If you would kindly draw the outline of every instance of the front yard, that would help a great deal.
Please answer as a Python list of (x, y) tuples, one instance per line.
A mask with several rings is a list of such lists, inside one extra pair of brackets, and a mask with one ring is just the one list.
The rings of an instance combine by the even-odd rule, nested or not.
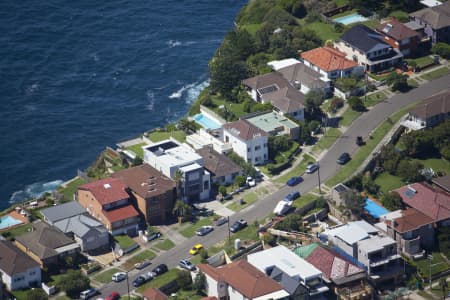
[(113, 268), (100, 273), (93, 278), (94, 280), (104, 284), (108, 283), (112, 281), (112, 275), (117, 272), (121, 272), (122, 270), (117, 268)]
[(145, 250), (141, 252), (140, 253), (133, 256), (125, 262), (122, 266), (124, 269), (129, 270), (133, 269), (135, 264), (141, 262), (145, 260), (152, 259), (156, 257), (156, 254), (153, 252), (149, 250)]
[(366, 107), (370, 107), (375, 105), (384, 100), (387, 98), (386, 94), (382, 91), (380, 91), (369, 95), (365, 98), (363, 97), (364, 104)]
[[(431, 264), (431, 274), (434, 275), (446, 270), (450, 269), (450, 265), (445, 261), (440, 252), (433, 252), (432, 254), (433, 258)], [(428, 258), (425, 258), (417, 261), (409, 262), (413, 265), (417, 267), (417, 271), (422, 277), (427, 279), (429, 276), (430, 272), (429, 270), (430, 266), (430, 262)]]
[(313, 157), (307, 154), (303, 154), (302, 161), (283, 175), (279, 176), (275, 181), (277, 183), (282, 184), (286, 184), (287, 180), (292, 177), (302, 175), (305, 171), (307, 165), (316, 161)]
[(421, 76), (422, 79), (427, 80), (433, 80), (444, 76), (450, 73), (450, 69), (446, 67), (442, 67), (435, 70), (425, 74)]
[(157, 249), (166, 251), (174, 247), (176, 245), (169, 239), (165, 239), (164, 241), (160, 242), (155, 245), (154, 245)]
[(176, 279), (177, 277), (178, 270), (179, 269), (175, 268), (174, 269), (170, 269), (168, 272), (158, 276), (152, 280), (139, 287), (137, 290), (140, 294), (144, 291), (149, 288), (159, 288), (172, 281)]
[(249, 192), (242, 197), (243, 203), (241, 205), (239, 199), (233, 200), (232, 201), (234, 202), (229, 205), (226, 207), (234, 211), (239, 211), (245, 207), (246, 207), (254, 203), (258, 200), (258, 195), (252, 192)]
[(336, 141), (341, 135), (342, 133), (338, 128), (334, 128), (330, 127), (332, 128), (327, 128), (325, 133), (324, 134), (319, 140), (315, 146), (313, 147), (312, 152), (317, 155), (321, 153), (322, 151), (330, 148)]
[(127, 249), (134, 245), (135, 244), (134, 240), (129, 237), (125, 235), (117, 235), (119, 236), (115, 236), (114, 239), (119, 245), (121, 248), (122, 249)]
[(194, 223), (192, 223), (185, 228), (180, 231), (180, 235), (181, 234), (186, 237), (189, 238), (194, 236), (196, 230), (203, 226), (210, 225), (212, 224), (212, 217), (205, 217), (207, 218), (202, 218), (198, 220)]

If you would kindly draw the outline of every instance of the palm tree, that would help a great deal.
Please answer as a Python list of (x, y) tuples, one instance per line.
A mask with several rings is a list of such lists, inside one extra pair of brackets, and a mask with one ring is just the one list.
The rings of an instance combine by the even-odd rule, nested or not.
[(191, 206), (184, 202), (180, 200), (177, 200), (173, 209), (173, 214), (177, 216), (178, 218), (179, 223), (181, 223), (183, 220), (191, 215), (192, 210)]
[(180, 170), (178, 170), (175, 172), (174, 179), (176, 183), (177, 195), (178, 198), (183, 199), (182, 191), (183, 179), (184, 173)]

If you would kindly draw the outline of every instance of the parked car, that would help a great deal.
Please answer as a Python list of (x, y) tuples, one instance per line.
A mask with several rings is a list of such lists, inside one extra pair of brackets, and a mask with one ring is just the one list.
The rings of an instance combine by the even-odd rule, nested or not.
[(347, 163), (351, 158), (349, 154), (350, 153), (345, 152), (341, 154), (337, 160), (337, 163), (343, 165)]
[(300, 197), (300, 193), (301, 192), (295, 191), (293, 192), (292, 192), (286, 195), (283, 200), (288, 202), (292, 202), (293, 201), (299, 197)]
[(319, 169), (319, 164), (317, 163), (312, 163), (308, 165), (307, 166), (305, 172), (308, 174), (314, 173), (315, 171)]
[(117, 272), (112, 275), (112, 281), (117, 282), (119, 282), (126, 279), (127, 277), (127, 273), (123, 272)]
[(156, 239), (160, 238), (162, 234), (159, 232), (155, 232), (150, 234), (149, 234), (147, 238), (148, 242), (149, 242)]
[(196, 245), (192, 247), (189, 251), (189, 254), (194, 255), (198, 254), (201, 249), (203, 248), (203, 245), (201, 244), (196, 244)]
[(195, 265), (194, 265), (187, 259), (181, 259), (179, 263), (179, 267), (186, 269), (190, 271), (195, 271), (196, 269)]
[(134, 265), (136, 269), (141, 270), (150, 265), (151, 264), (151, 260), (144, 260), (144, 261), (137, 263)]
[(80, 299), (88, 299), (98, 294), (99, 292), (98, 290), (94, 288), (91, 288), (81, 292), (80, 295)]
[(152, 273), (154, 277), (155, 277), (162, 274), (167, 272), (168, 270), (168, 269), (167, 265), (163, 264), (161, 264), (159, 265), (152, 270)]
[(365, 142), (363, 140), (362, 136), (357, 136), (356, 140), (356, 144), (359, 146), (361, 146), (365, 144)]
[(284, 215), (291, 209), (292, 205), (292, 201), (289, 202), (285, 201), (279, 201), (275, 208), (274, 207), (274, 211), (273, 211), (275, 215), (280, 216)]
[(291, 178), (287, 181), (287, 185), (290, 186), (294, 186), (298, 184), (303, 181), (302, 177), (298, 176), (296, 176)]
[(213, 231), (213, 227), (208, 225), (204, 226), (203, 226), (196, 231), (196, 233), (198, 236), (202, 236), (206, 235), (212, 231)]
[(105, 298), (105, 300), (119, 300), (120, 298), (120, 294), (117, 292), (112, 292), (110, 295)]
[(136, 287), (137, 287), (153, 279), (153, 277), (154, 277), (152, 272), (148, 272), (140, 275), (133, 280), (133, 286)]
[(234, 233), (242, 229), (247, 226), (247, 221), (241, 219), (233, 223), (230, 227), (230, 231)]
[(228, 222), (228, 218), (226, 217), (222, 217), (218, 218), (215, 222), (215, 224), (216, 226), (220, 226)]
[(252, 187), (256, 186), (256, 180), (250, 176), (248, 176), (246, 180), (246, 183), (248, 187)]

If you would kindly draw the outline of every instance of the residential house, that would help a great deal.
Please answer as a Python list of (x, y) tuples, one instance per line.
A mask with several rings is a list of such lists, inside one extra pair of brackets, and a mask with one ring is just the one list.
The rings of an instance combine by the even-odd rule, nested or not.
[(202, 264), (198, 265), (199, 270), (205, 274), (206, 278), (206, 283), (205, 290), (208, 296), (216, 297), (221, 300), (229, 299), (230, 300), (237, 300), (246, 299), (250, 300), (279, 299), (284, 299), (289, 295), (280, 284), (275, 281), (244, 260), (240, 260), (216, 268), (207, 264)]
[(217, 152), (211, 147), (206, 146), (196, 151), (203, 159), (204, 163), (204, 167), (210, 172), (212, 182), (216, 183), (220, 185), (228, 185), (232, 184), (237, 176), (242, 174), (242, 168), (236, 164), (229, 158), (225, 155)]
[(256, 165), (264, 164), (268, 159), (268, 134), (251, 123), (241, 118), (240, 120), (228, 123), (223, 125), (224, 134), (223, 135), (224, 141), (231, 144), (234, 152), (241, 157), (247, 162)]
[(146, 163), (141, 165), (119, 171), (113, 174), (112, 177), (119, 179), (128, 187), (128, 190), (137, 206), (139, 210), (144, 216), (147, 223), (152, 225), (159, 224), (164, 224), (172, 215), (172, 211), (177, 197), (176, 182), (163, 174)]
[(99, 251), (109, 249), (110, 241), (109, 233), (101, 223), (89, 215), (83, 207), (77, 201), (72, 201), (63, 204), (47, 208), (40, 211), (47, 223), (57, 228), (67, 235), (74, 239), (80, 246), (82, 251), (90, 253), (94, 251)]
[(147, 288), (142, 294), (144, 300), (167, 300), (168, 298), (168, 296), (156, 288)]
[(331, 200), (333, 205), (337, 207), (338, 207), (345, 204), (343, 198), (345, 193), (350, 190), (347, 186), (342, 183), (340, 183), (338, 184), (332, 188), (331, 195)]
[(112, 235), (127, 234), (137, 234), (139, 219), (139, 214), (130, 201), (130, 197), (127, 192), (127, 186), (120, 180), (116, 178), (107, 178), (85, 184), (78, 187), (77, 194), (78, 202), (86, 209), (89, 214), (101, 222)]
[(300, 129), (299, 125), (286, 117), (276, 112), (263, 112), (259, 113), (254, 113), (242, 118), (245, 119), (249, 122), (267, 133), (272, 136), (279, 135), (289, 135), (290, 139), (298, 140), (300, 133)]
[[(299, 293), (303, 293), (303, 297), (317, 297), (330, 289), (324, 285), (322, 278), (322, 272), (284, 246), (279, 246), (247, 255), (247, 262), (249, 263), (275, 280), (281, 283), (285, 289), (290, 291), (290, 296), (294, 298)], [(303, 288), (304, 289), (299, 288), (299, 283)], [(292, 280), (296, 283), (293, 286)], [(282, 283), (287, 283), (286, 287)], [(290, 279), (286, 280), (288, 276)], [(289, 287), (296, 287), (292, 289)], [(283, 281), (280, 280), (284, 277)]]
[(207, 130), (203, 128), (194, 133), (190, 135), (186, 136), (186, 143), (194, 149), (197, 150), (207, 146), (211, 146), (216, 151), (219, 153), (226, 154), (233, 150), (232, 149), (231, 145), (224, 142), (222, 138), (223, 133), (223, 129)]
[(339, 298), (348, 300), (356, 298), (363, 299), (368, 299), (372, 293), (372, 289), (368, 284), (366, 279), (367, 275), (365, 269), (350, 259), (339, 254), (330, 248), (318, 243), (314, 243), (312, 244), (298, 247), (293, 250), (295, 254), (304, 259), (322, 272), (322, 277), (325, 283), (331, 287)]
[(202, 157), (196, 153), (193, 149), (186, 144), (181, 144), (173, 138), (168, 139), (151, 145), (144, 148), (144, 161), (166, 176), (174, 180), (180, 180), (181, 184), (181, 197), (184, 201), (191, 202), (210, 199), (210, 173), (203, 168), (204, 163)]
[(450, 175), (444, 175), (446, 176), (442, 176), (435, 178), (432, 179), (432, 183), (439, 188), (448, 193), (450, 193)]
[(347, 58), (352, 60), (364, 67), (366, 71), (373, 72), (377, 72), (396, 65), (401, 61), (403, 56), (401, 52), (384, 41), (383, 36), (366, 26), (359, 24), (346, 31), (334, 45), (336, 48), (345, 54)]
[(446, 1), (446, 2), (440, 5), (432, 7), (425, 8), (417, 11), (410, 14), (410, 18), (415, 22), (425, 27), (424, 30), (425, 34), (430, 37), (433, 44), (441, 42), (450, 43), (450, 1)]
[(12, 291), (22, 289), (26, 289), (33, 286), (41, 286), (41, 272), (40, 265), (15, 246), (12, 242), (5, 240), (0, 240), (0, 266), (1, 282), (5, 283), (7, 290)]
[(362, 75), (365, 69), (357, 64), (355, 61), (347, 59), (345, 53), (341, 52), (333, 47), (324, 46), (300, 53), (300, 55), (304, 65), (318, 72), (323, 76), (330, 80), (333, 80), (339, 78), (348, 77), (352, 75)]
[(246, 88), (249, 94), (254, 101), (262, 103), (271, 103), (277, 112), (283, 115), (289, 115), (298, 120), (304, 120), (305, 96), (293, 86), (279, 73), (275, 72), (273, 72), (266, 74), (257, 76), (243, 80), (242, 83)]
[(427, 98), (414, 107), (415, 108), (410, 109), (406, 120), (401, 123), (409, 129), (416, 130), (433, 127), (450, 118), (450, 88), (440, 92)]
[(403, 55), (405, 57), (409, 56), (416, 53), (420, 50), (419, 47), (421, 40), (419, 33), (416, 32), (394, 18), (383, 21), (375, 28), (377, 32), (384, 36), (384, 41), (386, 42), (394, 48), (398, 49)]
[(402, 198), (402, 200), (406, 205), (419, 211), (429, 217), (439, 226), (450, 226), (450, 194), (438, 188), (435, 188), (424, 182), (415, 183), (401, 187), (395, 190)]
[(32, 223), (32, 231), (16, 237), (15, 241), (15, 245), (21, 250), (37, 262), (39, 263), (42, 268), (48, 267), (57, 264), (62, 261), (67, 257), (76, 257), (81, 247), (73, 240), (68, 237), (58, 229), (40, 220)]

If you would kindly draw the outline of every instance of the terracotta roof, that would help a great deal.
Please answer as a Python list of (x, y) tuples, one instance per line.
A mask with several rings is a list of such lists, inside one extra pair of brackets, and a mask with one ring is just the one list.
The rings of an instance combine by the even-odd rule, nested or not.
[(207, 170), (211, 172), (215, 177), (220, 177), (237, 173), (242, 171), (242, 168), (229, 159), (226, 155), (216, 152), (212, 147), (206, 146), (196, 151), (203, 158), (204, 166)]
[(447, 176), (443, 176), (432, 179), (432, 182), (441, 188), (450, 193), (450, 175), (445, 175)]
[(0, 240), (0, 272), (4, 272), (10, 276), (27, 271), (28, 269), (37, 267), (41, 266), (37, 262), (32, 259), (13, 244), (9, 241), (4, 241)]
[(125, 219), (138, 216), (138, 213), (134, 207), (130, 204), (124, 206), (110, 210), (104, 210), (102, 211), (106, 218), (112, 223), (121, 220), (125, 220)]
[(147, 164), (142, 164), (142, 165), (122, 170), (112, 174), (112, 177), (119, 179), (127, 186), (133, 191), (145, 199), (151, 197), (164, 193), (175, 188), (177, 184), (173, 180), (167, 177), (163, 174), (154, 168)]
[(434, 116), (442, 114), (446, 114), (450, 113), (450, 89), (447, 89), (429, 97), (421, 102), (409, 111), (409, 114), (416, 116), (423, 120), (425, 120)]
[(345, 58), (345, 54), (336, 49), (329, 47), (320, 47), (301, 53), (301, 57), (305, 60), (314, 65), (327, 72), (335, 71), (340, 70), (344, 70), (358, 66), (356, 62), (349, 60)]
[(198, 265), (200, 270), (217, 281), (225, 282), (240, 293), (247, 298), (251, 299), (279, 291), (283, 290), (283, 287), (275, 281), (244, 260), (241, 260), (216, 268), (203, 264)]
[(385, 35), (392, 38), (397, 41), (402, 41), (402, 40), (414, 37), (418, 37), (419, 35), (418, 33), (397, 20), (393, 18), (390, 18), (392, 19), (380, 23), (376, 28), (376, 32), (377, 31), (383, 35)]
[(149, 300), (164, 300), (168, 299), (168, 296), (166, 295), (158, 289), (154, 288), (148, 288), (142, 294), (144, 299)]
[(223, 128), (229, 132), (234, 136), (239, 138), (240, 139), (245, 141), (254, 139), (254, 138), (262, 136), (268, 136), (268, 133), (265, 132), (249, 122), (245, 120), (242, 119), (240, 120), (229, 123), (223, 124)]
[(119, 200), (126, 199), (130, 198), (126, 191), (127, 187), (123, 184), (121, 180), (114, 178), (107, 178), (85, 184), (78, 187), (78, 189), (90, 191), (94, 196), (99, 203), (103, 205), (115, 202)]
[[(409, 208), (406, 210), (402, 211), (402, 217), (396, 218), (394, 220), (394, 226), (396, 231), (400, 233), (404, 233), (413, 230), (417, 229), (425, 225), (431, 224), (435, 221), (433, 219), (426, 215), (413, 208)], [(392, 223), (389, 219), (385, 221), (388, 227), (392, 227)]]
[(434, 29), (439, 29), (450, 26), (450, 1), (449, 1), (437, 6), (422, 9), (412, 13), (409, 15), (418, 18), (428, 24)]
[(408, 186), (404, 186), (395, 190), (402, 198), (403, 202), (421, 212), (431, 218), (436, 222), (442, 221), (450, 218), (450, 194), (434, 189), (429, 185), (425, 183), (414, 183)]

